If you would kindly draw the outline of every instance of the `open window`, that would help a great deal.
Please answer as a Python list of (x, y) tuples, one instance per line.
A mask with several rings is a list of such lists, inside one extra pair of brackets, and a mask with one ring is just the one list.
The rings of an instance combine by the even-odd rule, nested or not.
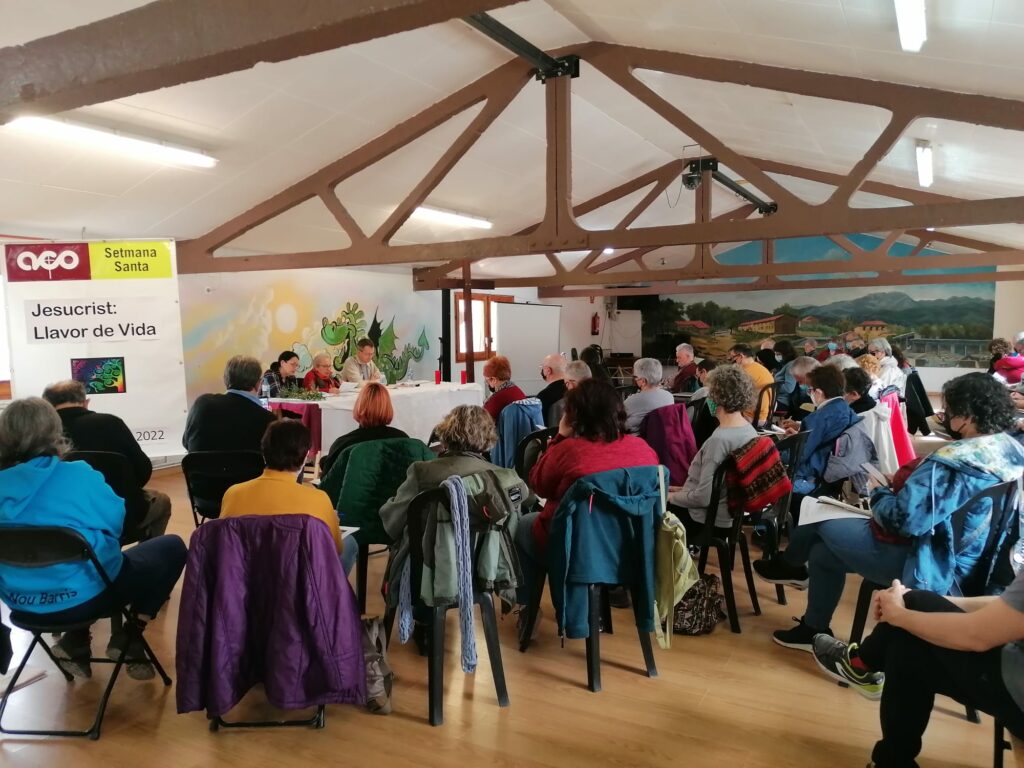
[[(472, 314), (473, 336), (473, 361), (485, 361), (498, 352), (494, 347), (493, 329), (495, 324), (495, 304), (503, 302), (510, 303), (514, 301), (514, 297), (508, 295), (472, 294), (470, 303)], [(463, 363), (467, 361), (466, 327), (464, 315), (463, 291), (455, 291), (453, 294), (455, 303), (456, 347), (456, 363)]]

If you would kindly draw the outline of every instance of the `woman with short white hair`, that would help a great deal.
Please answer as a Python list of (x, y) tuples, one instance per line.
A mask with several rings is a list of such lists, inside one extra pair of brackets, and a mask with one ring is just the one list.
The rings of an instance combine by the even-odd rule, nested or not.
[(885, 337), (877, 337), (868, 343), (868, 353), (877, 359), (881, 368), (877, 378), (881, 389), (891, 386), (897, 386), (902, 394), (906, 384), (906, 376), (901, 370), (897, 361), (892, 355), (892, 348)]
[(624, 403), (626, 414), (626, 431), (637, 434), (645, 417), (651, 412), (674, 403), (674, 399), (671, 393), (661, 387), (663, 372), (662, 364), (654, 358), (640, 358), (633, 365), (633, 378), (639, 391), (626, 399)]

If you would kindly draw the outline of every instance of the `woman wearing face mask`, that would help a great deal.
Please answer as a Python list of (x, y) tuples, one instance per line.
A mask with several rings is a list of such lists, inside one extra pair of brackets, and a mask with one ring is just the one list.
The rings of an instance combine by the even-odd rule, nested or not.
[(868, 346), (869, 354), (878, 361), (880, 368), (877, 376), (881, 389), (891, 386), (897, 386), (902, 394), (906, 383), (906, 374), (901, 370), (897, 361), (892, 355), (892, 349), (888, 341), (883, 337), (879, 337), (872, 340)]
[(777, 363), (777, 367), (773, 374), (775, 381), (781, 385), (778, 394), (778, 410), (788, 410), (799, 385), (792, 370), (792, 365), (796, 357), (796, 351), (790, 341), (782, 340), (775, 344), (774, 351)]
[[(833, 634), (829, 623), (842, 594), (846, 573), (858, 573), (873, 582), (886, 584), (897, 578), (911, 588), (946, 594), (975, 574), (987, 537), (990, 509), (987, 502), (978, 503), (966, 514), (961, 531), (954, 531), (952, 514), (974, 495), (998, 483), (1019, 478), (1024, 470), (1024, 449), (1005, 431), (1013, 421), (1014, 408), (1004, 387), (989, 375), (979, 372), (952, 379), (943, 388), (946, 427), (955, 441), (935, 451), (911, 472), (899, 492), (871, 483), (871, 519), (845, 519), (800, 526), (794, 530), (788, 550), (774, 560), (754, 563), (755, 572), (771, 583), (808, 587), (808, 607), (796, 628), (775, 632), (776, 643), (809, 651), (815, 633)], [(958, 535), (967, 530), (971, 536)]]
[(488, 388), (492, 394), (486, 401), (483, 407), (491, 416), (497, 425), (503, 409), (510, 404), (526, 398), (525, 393), (511, 381), (511, 368), (507, 356), (495, 355), (486, 362), (483, 369), (483, 373)]
[(816, 357), (817, 361), (824, 363), (831, 357), (839, 353), (839, 343), (834, 339), (828, 341), (825, 347)]

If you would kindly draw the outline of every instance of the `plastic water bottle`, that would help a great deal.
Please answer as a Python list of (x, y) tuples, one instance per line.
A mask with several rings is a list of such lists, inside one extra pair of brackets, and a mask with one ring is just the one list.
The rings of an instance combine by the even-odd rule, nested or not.
[(260, 401), (265, 410), (270, 410), (269, 397), (270, 399), (270, 383), (264, 380), (261, 386), (261, 396)]

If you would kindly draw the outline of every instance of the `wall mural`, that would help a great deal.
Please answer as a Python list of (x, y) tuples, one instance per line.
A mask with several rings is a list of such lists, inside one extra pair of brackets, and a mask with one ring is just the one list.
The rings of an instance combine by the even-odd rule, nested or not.
[[(928, 284), (928, 276), (941, 270), (919, 270), (922, 285), (889, 289), (883, 287), (827, 288), (829, 275), (820, 275), (823, 288), (661, 296), (637, 308), (621, 299), (618, 307), (643, 309), (644, 354), (665, 358), (674, 356), (674, 345), (685, 340), (695, 345), (699, 355), (723, 359), (730, 345), (742, 342), (758, 344), (763, 338), (814, 339), (820, 347), (832, 340), (841, 343), (855, 333), (866, 340), (882, 336), (900, 345), (910, 362), (919, 367), (955, 367), (987, 369), (990, 355), (986, 349), (994, 328), (995, 283)], [(849, 257), (825, 238), (806, 238), (777, 242), (776, 258), (779, 262)], [(718, 256), (725, 263), (749, 263), (756, 256), (753, 244), (734, 249)], [(870, 235), (851, 236), (860, 247), (875, 248), (881, 240)], [(912, 246), (896, 243), (890, 254), (898, 256), (909, 254)]]
[(300, 356), (300, 376), (310, 369), (313, 356), (324, 351), (330, 355), (337, 370), (356, 349), (357, 340), (368, 336), (377, 346), (375, 361), (390, 383), (408, 377), (432, 380), (436, 362), (440, 321), (439, 294), (433, 292), (411, 293), (408, 275), (344, 270), (316, 269), (191, 275), (180, 277), (183, 337), (188, 394), (190, 401), (203, 392), (223, 391), (222, 374), (225, 361), (235, 354), (251, 354), (267, 367), (284, 350), (293, 350)]

